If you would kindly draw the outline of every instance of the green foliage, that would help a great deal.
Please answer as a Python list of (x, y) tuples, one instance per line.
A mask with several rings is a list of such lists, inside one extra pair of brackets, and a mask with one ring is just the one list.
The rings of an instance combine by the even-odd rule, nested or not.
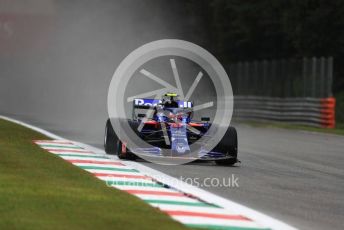
[[(334, 66), (334, 93), (343, 90), (344, 86), (344, 0), (258, 0), (260, 1), (252, 0), (189, 0), (187, 5), (190, 11), (195, 12), (194, 6), (198, 5), (197, 11), (201, 13), (200, 17), (209, 19), (201, 22), (208, 31), (208, 46), (222, 62), (227, 62), (248, 61), (266, 59), (295, 58), (317, 56), (333, 56), (335, 61)], [(203, 10), (199, 9), (203, 6)]]

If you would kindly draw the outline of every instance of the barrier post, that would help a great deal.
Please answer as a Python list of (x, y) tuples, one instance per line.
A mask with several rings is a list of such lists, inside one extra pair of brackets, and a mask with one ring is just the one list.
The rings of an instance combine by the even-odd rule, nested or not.
[(322, 127), (327, 128), (335, 128), (335, 105), (336, 99), (333, 97), (327, 97), (329, 98), (325, 98), (321, 99), (321, 123)]

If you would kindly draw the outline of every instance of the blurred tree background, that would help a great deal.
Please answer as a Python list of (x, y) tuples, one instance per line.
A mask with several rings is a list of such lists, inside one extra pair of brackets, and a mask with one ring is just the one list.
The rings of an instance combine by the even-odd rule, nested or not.
[(195, 35), (203, 37), (202, 44), (210, 49), (222, 63), (268, 59), (292, 58), (334, 56), (334, 73), (333, 92), (337, 99), (337, 119), (344, 121), (344, 0), (244, 0), (188, 0), (185, 4), (188, 12), (199, 18), (203, 33), (200, 33), (201, 29), (193, 28)]

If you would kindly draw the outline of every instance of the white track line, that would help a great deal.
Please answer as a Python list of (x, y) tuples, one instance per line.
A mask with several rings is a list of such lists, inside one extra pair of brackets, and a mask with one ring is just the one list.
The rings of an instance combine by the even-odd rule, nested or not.
[(123, 171), (117, 171), (102, 169), (84, 169), (84, 170), (89, 172), (93, 174), (100, 173), (109, 174), (114, 173), (112, 174), (128, 175), (135, 175), (133, 176), (137, 175), (138, 176), (142, 174), (139, 172)]
[[(267, 226), (273, 229), (284, 230), (295, 230), (297, 229), (287, 224), (262, 213), (237, 203), (221, 197), (196, 187), (190, 185), (166, 174), (138, 163), (139, 162), (126, 161), (125, 163), (130, 166), (138, 170), (144, 174), (153, 178), (156, 178), (160, 181), (180, 191), (191, 194), (197, 194), (197, 197), (207, 202), (215, 204), (229, 210), (234, 210), (243, 215), (264, 226)], [(69, 141), (62, 137), (45, 130), (15, 119), (0, 115), (0, 118), (23, 126), (38, 132), (51, 138), (59, 141)], [(76, 145), (85, 148), (98, 154), (105, 155), (104, 151), (98, 148), (82, 143), (73, 141)], [(135, 196), (137, 196), (143, 199), (155, 199), (157, 197), (138, 194)], [(180, 220), (184, 219), (184, 217), (174, 217), (175, 219)], [(112, 159), (118, 160), (117, 156), (111, 156)], [(196, 218), (190, 222), (198, 223)], [(177, 198), (180, 199), (181, 197)]]

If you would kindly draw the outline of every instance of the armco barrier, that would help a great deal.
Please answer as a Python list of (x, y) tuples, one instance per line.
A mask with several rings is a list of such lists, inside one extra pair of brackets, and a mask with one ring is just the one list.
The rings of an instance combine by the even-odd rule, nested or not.
[(335, 98), (331, 97), (327, 98), (279, 98), (269, 97), (247, 96), (234, 96), (234, 111), (233, 118), (236, 120), (246, 120), (269, 121), (286, 122), (290, 123), (308, 125), (320, 127), (331, 128), (335, 128)]

